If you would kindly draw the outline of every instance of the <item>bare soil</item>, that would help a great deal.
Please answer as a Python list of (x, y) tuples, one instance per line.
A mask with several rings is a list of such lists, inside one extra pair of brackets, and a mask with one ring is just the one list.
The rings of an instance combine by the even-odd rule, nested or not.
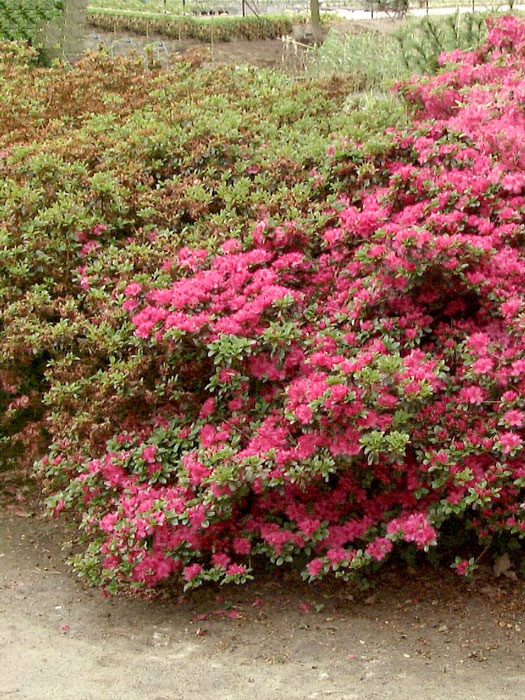
[(379, 576), (375, 589), (363, 592), (335, 580), (309, 587), (294, 572), (283, 570), (244, 586), (203, 590), (184, 596), (177, 592), (162, 600), (104, 599), (98, 591), (85, 588), (64, 563), (63, 541), (72, 538), (73, 530), (62, 522), (50, 521), (21, 504), (0, 509), (0, 697), (18, 700), (112, 700), (119, 697), (129, 700), (243, 700), (248, 696), (261, 700), (299, 700), (328, 698), (335, 700), (435, 700), (448, 696), (457, 700), (516, 700), (523, 698), (525, 668), (524, 583), (496, 577), (489, 568), (471, 584), (446, 571), (429, 569), (416, 574), (405, 567), (391, 568)]
[[(198, 52), (206, 64), (247, 64), (262, 68), (276, 68), (292, 74), (301, 73), (304, 69), (304, 48), (301, 44), (308, 34), (308, 24), (295, 37), (300, 43), (292, 44), (279, 39), (271, 40), (242, 40), (204, 44), (191, 39), (177, 40), (158, 35), (147, 36), (130, 33), (106, 32), (91, 26), (86, 27), (85, 42), (86, 50), (99, 50), (102, 46), (113, 55), (126, 55), (133, 51), (142, 54), (146, 46), (152, 46), (154, 56), (165, 66), (182, 57), (192, 57)], [(340, 33), (371, 31), (384, 32), (393, 31), (398, 25), (396, 21), (386, 18), (373, 20), (339, 20), (330, 25)]]
[(299, 48), (299, 55), (281, 40), (242, 40), (231, 42), (217, 42), (213, 44), (205, 44), (190, 40), (179, 40), (158, 36), (146, 36), (131, 34), (104, 32), (98, 29), (88, 28), (85, 44), (87, 50), (98, 50), (102, 47), (115, 56), (126, 55), (132, 52), (143, 54), (146, 46), (153, 46), (153, 56), (158, 59), (163, 66), (169, 66), (173, 61), (182, 57), (191, 58), (198, 56), (207, 64), (227, 64), (234, 65), (247, 64), (262, 68), (276, 68), (297, 72), (301, 70), (303, 65), (302, 58), (303, 50)]

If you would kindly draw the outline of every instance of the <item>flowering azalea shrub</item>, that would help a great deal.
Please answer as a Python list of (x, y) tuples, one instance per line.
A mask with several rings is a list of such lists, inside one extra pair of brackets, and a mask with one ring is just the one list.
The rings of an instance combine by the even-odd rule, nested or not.
[[(74, 358), (64, 356), (49, 372), (48, 402), (59, 407), (49, 422), (56, 441), (41, 468), (56, 491), (49, 502), (55, 514), (67, 508), (81, 511), (87, 549), (75, 559), (78, 571), (111, 592), (122, 586), (150, 588), (174, 575), (189, 588), (207, 581), (244, 582), (259, 561), (297, 563), (310, 581), (331, 572), (347, 578), (386, 559), (394, 549), (434, 547), (451, 522), (487, 543), (502, 535), (520, 538), (525, 531), (525, 412), (524, 107), (525, 22), (507, 16), (492, 26), (485, 44), (473, 52), (442, 55), (443, 72), (433, 78), (415, 78), (400, 88), (418, 112), (413, 125), (398, 135), (388, 156), (360, 166), (360, 187), (326, 208), (325, 217), (295, 218), (280, 224), (264, 216), (246, 237), (226, 239), (215, 249), (187, 246), (169, 250), (156, 269), (123, 272), (94, 255), (99, 232), (82, 235), (86, 263), (78, 271), (80, 288), (98, 290), (85, 297), (93, 337), (109, 350), (104, 364), (92, 356), (90, 373), (74, 380)], [(331, 151), (333, 173), (351, 169), (354, 148), (345, 143)], [(458, 573), (466, 574), (474, 563), (466, 552), (455, 552)], [(142, 233), (119, 250), (123, 260), (140, 249)], [(151, 229), (146, 237), (157, 252), (165, 234)]]
[[(78, 398), (93, 375), (103, 371), (129, 340), (119, 329), (123, 318), (113, 297), (115, 281), (126, 275), (150, 275), (183, 244), (216, 247), (226, 238), (247, 236), (261, 216), (282, 218), (292, 211), (308, 225), (314, 211), (321, 222), (327, 198), (347, 184), (349, 175), (326, 160), (326, 151), (338, 133), (354, 134), (363, 140), (383, 129), (383, 124), (369, 126), (368, 115), (344, 115), (347, 87), (344, 79), (300, 84), (280, 75), (254, 69), (213, 66), (213, 71), (180, 61), (167, 71), (138, 57), (113, 60), (104, 53), (90, 54), (73, 66), (62, 63), (51, 68), (32, 68), (37, 52), (19, 43), (0, 43), (0, 77), (3, 87), (0, 117), (0, 469), (29, 469), (36, 458), (42, 456), (50, 440), (63, 429), (82, 440), (101, 422), (92, 396), (87, 406)], [(96, 328), (92, 320), (95, 315), (109, 320)], [(85, 431), (69, 423), (74, 417), (87, 426)], [(379, 150), (389, 141), (382, 136), (376, 139)], [(57, 392), (56, 387), (70, 381), (69, 389)], [(366, 157), (358, 155), (352, 173)], [(109, 418), (109, 409), (96, 405)]]

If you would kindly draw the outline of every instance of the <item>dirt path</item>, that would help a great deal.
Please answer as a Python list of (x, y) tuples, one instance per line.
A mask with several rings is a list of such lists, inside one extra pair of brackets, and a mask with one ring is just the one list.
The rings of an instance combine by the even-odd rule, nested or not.
[(64, 565), (60, 544), (68, 535), (62, 523), (44, 521), (35, 515), (25, 518), (3, 509), (0, 514), (0, 698), (19, 700), (114, 700), (246, 700), (305, 700), (314, 698), (340, 700), (435, 700), (449, 696), (455, 700), (515, 700), (522, 698), (525, 680), (524, 585), (491, 576), (469, 585), (448, 572), (414, 577), (403, 571), (393, 571), (383, 577), (375, 593), (358, 594), (340, 583), (307, 587), (287, 572), (244, 587), (201, 592), (171, 602), (102, 598), (97, 591), (85, 590)]

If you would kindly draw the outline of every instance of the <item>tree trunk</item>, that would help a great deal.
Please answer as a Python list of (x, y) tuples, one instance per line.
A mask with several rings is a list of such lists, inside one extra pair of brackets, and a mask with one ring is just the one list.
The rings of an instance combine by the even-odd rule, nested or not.
[(313, 38), (315, 43), (318, 44), (322, 42), (322, 33), (320, 15), (319, 0), (310, 0), (310, 5), (311, 21)]

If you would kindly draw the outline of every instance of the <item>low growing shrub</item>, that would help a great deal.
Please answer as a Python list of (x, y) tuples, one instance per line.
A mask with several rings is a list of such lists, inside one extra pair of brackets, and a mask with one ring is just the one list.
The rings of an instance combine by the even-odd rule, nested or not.
[[(525, 366), (524, 153), (523, 66), (525, 23), (508, 16), (492, 26), (486, 42), (475, 52), (456, 51), (440, 58), (447, 68), (435, 78), (414, 78), (400, 89), (419, 112), (412, 126), (396, 136), (391, 150), (357, 165), (359, 149), (344, 141), (333, 150), (329, 173), (353, 173), (346, 195), (301, 217), (290, 210), (286, 221), (263, 215), (257, 225), (213, 248), (166, 245), (170, 236), (151, 227), (138, 232), (111, 254), (104, 227), (95, 226), (75, 234), (85, 258), (77, 273), (87, 321), (83, 328), (88, 373), (73, 353), (56, 359), (47, 374), (54, 444), (41, 469), (56, 490), (49, 503), (56, 514), (65, 508), (81, 513), (87, 548), (75, 559), (78, 571), (110, 592), (122, 587), (149, 588), (173, 576), (189, 588), (207, 581), (241, 582), (252, 575), (253, 562), (295, 563), (309, 580), (331, 573), (347, 578), (384, 560), (395, 549), (427, 550), (440, 541), (440, 530), (453, 520), (486, 544), (501, 536), (521, 538), (525, 530)], [(463, 549), (455, 563), (459, 574), (469, 573), (476, 561)], [(159, 255), (158, 266), (133, 264), (146, 258), (148, 243)]]
[[(0, 45), (0, 76), (4, 89), (0, 97), (0, 374), (0, 465), (4, 468), (27, 467), (56, 430), (49, 413), (61, 415), (60, 426), (75, 416), (86, 425), (105, 414), (113, 429), (110, 411), (102, 405), (96, 418), (86, 416), (74, 390), (63, 406), (51, 390), (45, 406), (42, 400), (50, 384), (66, 381), (62, 368), (64, 361), (89, 386), (89, 377), (103, 371), (127, 342), (127, 336), (93, 333), (93, 304), (114, 302), (109, 283), (88, 292), (82, 269), (96, 258), (109, 279), (118, 279), (123, 274), (153, 273), (165, 255), (183, 245), (207, 246), (211, 251), (230, 237), (244, 238), (263, 215), (280, 219), (292, 214), (307, 222), (327, 220), (320, 207), (346, 183), (363, 159), (358, 153), (354, 169), (332, 170), (325, 153), (338, 133), (354, 134), (379, 151), (388, 147), (388, 138), (356, 115), (346, 116), (344, 108), (348, 86), (342, 79), (304, 84), (256, 69), (214, 67), (208, 71), (181, 62), (168, 71), (144, 66), (141, 58), (113, 60), (103, 53), (92, 54), (71, 68), (61, 64), (50, 69), (29, 70), (35, 51), (16, 44)], [(126, 242), (132, 235), (137, 242), (136, 255)], [(152, 230), (159, 231), (155, 246), (149, 239)], [(90, 240), (88, 259), (83, 245)], [(87, 431), (78, 430), (79, 443)]]

